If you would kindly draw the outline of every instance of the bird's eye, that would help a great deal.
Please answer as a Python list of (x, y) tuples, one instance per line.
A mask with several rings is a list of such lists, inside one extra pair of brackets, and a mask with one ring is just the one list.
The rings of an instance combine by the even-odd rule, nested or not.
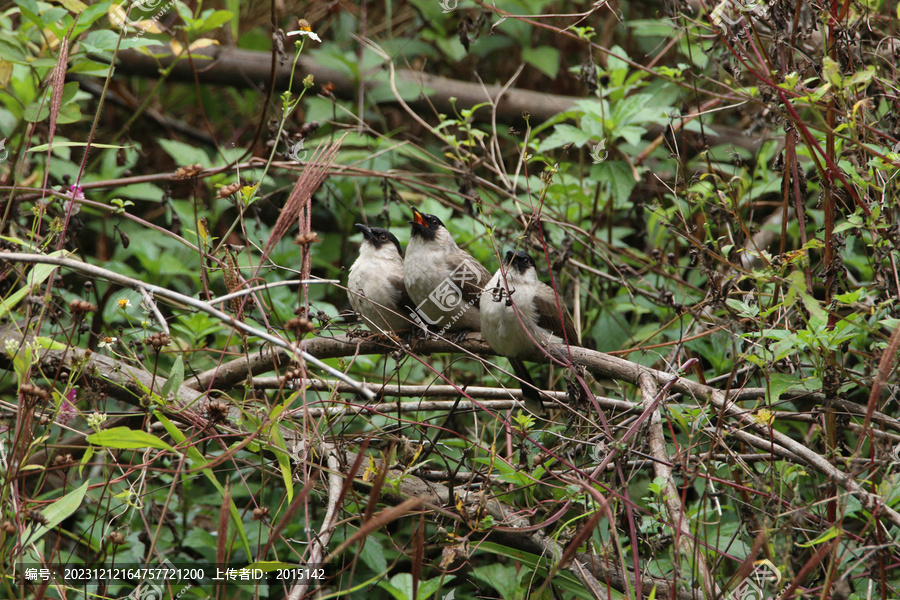
[(381, 233), (380, 238), (383, 241), (387, 241), (387, 239), (388, 239), (386, 234), (382, 234)]

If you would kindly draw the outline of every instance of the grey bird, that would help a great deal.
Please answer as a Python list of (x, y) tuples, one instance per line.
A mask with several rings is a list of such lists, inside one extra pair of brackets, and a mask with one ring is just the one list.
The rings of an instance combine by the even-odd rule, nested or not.
[(538, 279), (534, 261), (525, 251), (507, 252), (506, 259), (487, 285), (480, 301), (482, 337), (497, 353), (510, 359), (514, 372), (524, 383), (522, 390), (527, 409), (536, 414), (542, 414), (543, 405), (540, 394), (523, 362), (540, 354), (539, 346), (563, 343), (578, 344), (577, 333), (563, 301), (555, 294), (553, 289)]
[(468, 253), (458, 246), (440, 219), (433, 215), (423, 214), (413, 208), (412, 230), (403, 267), (404, 282), (415, 308), (413, 317), (420, 325), (441, 333), (452, 332), (479, 331), (481, 327), (479, 300), (482, 290), (490, 278), (490, 273)]
[(401, 332), (411, 329), (411, 304), (403, 280), (403, 261), (399, 241), (392, 233), (385, 229), (356, 224), (363, 234), (363, 238), (358, 257), (349, 270), (347, 290), (350, 303), (371, 331), (380, 333)]

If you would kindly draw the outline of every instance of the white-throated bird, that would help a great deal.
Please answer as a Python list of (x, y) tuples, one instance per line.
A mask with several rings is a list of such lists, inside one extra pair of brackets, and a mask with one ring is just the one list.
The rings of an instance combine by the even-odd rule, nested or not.
[(358, 257), (349, 270), (347, 290), (350, 304), (372, 331), (381, 333), (402, 332), (411, 328), (411, 303), (404, 283), (403, 268), (404, 264), (398, 239), (386, 229), (357, 224), (355, 225), (364, 234)]
[(415, 308), (415, 313), (420, 323), (430, 329), (441, 333), (480, 330), (479, 297), (491, 274), (467, 252), (458, 246), (440, 219), (433, 215), (423, 214), (413, 208), (412, 230), (403, 266), (403, 275), (407, 290)]
[(532, 358), (540, 354), (539, 346), (567, 342), (571, 344), (578, 344), (576, 331), (565, 305), (552, 288), (538, 279), (534, 261), (524, 250), (514, 252), (508, 251), (504, 262), (487, 285), (480, 301), (481, 327), (482, 336), (497, 353), (510, 359), (514, 372), (525, 384), (522, 389), (526, 407), (536, 414), (542, 414), (542, 400), (528, 370), (521, 360)]

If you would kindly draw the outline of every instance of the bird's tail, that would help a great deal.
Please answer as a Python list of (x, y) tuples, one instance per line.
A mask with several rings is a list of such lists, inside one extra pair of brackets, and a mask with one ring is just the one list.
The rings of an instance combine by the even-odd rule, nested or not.
[(522, 361), (517, 359), (509, 359), (515, 374), (523, 383), (521, 390), (523, 394), (526, 409), (538, 416), (544, 415), (543, 402), (540, 391), (535, 385), (529, 371)]

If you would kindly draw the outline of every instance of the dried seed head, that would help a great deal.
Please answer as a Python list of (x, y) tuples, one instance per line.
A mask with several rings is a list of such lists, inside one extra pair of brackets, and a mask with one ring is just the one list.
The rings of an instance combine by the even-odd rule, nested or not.
[(242, 185), (240, 182), (236, 182), (223, 187), (222, 187), (217, 194), (217, 198), (221, 199), (236, 193), (241, 189)]
[(57, 455), (53, 460), (53, 464), (58, 467), (62, 467), (70, 465), (74, 462), (74, 457), (69, 453), (65, 453), (67, 454)]
[(200, 164), (195, 164), (183, 167), (179, 167), (174, 174), (177, 179), (185, 179), (192, 178), (198, 176), (202, 171), (204, 167)]
[(319, 241), (318, 233), (314, 232), (306, 232), (308, 233), (299, 234), (294, 238), (294, 243), (298, 245), (308, 245)]
[(310, 320), (304, 317), (296, 317), (287, 321), (285, 324), (286, 329), (294, 332), (299, 335), (303, 335), (307, 333), (311, 333), (315, 331), (315, 327)]
[(169, 345), (171, 338), (166, 332), (157, 332), (142, 341), (146, 345), (152, 346), (153, 349), (159, 352), (162, 347)]
[(216, 400), (209, 402), (206, 411), (208, 420), (212, 423), (221, 423), (226, 421), (227, 419), (229, 408), (228, 404), (222, 401)]
[(69, 307), (73, 314), (79, 314), (96, 311), (98, 308), (97, 306), (89, 302), (84, 301), (79, 299), (74, 299), (70, 302)]
[(51, 396), (50, 392), (43, 388), (29, 383), (23, 383), (19, 389), (19, 393), (27, 397), (30, 397), (34, 399), (45, 400), (49, 400)]
[(109, 534), (108, 538), (109, 542), (115, 545), (121, 545), (125, 543), (125, 535), (121, 532), (117, 531)]
[(38, 510), (30, 510), (25, 513), (25, 520), (37, 523), (41, 525), (47, 525), (48, 521), (46, 517)]

